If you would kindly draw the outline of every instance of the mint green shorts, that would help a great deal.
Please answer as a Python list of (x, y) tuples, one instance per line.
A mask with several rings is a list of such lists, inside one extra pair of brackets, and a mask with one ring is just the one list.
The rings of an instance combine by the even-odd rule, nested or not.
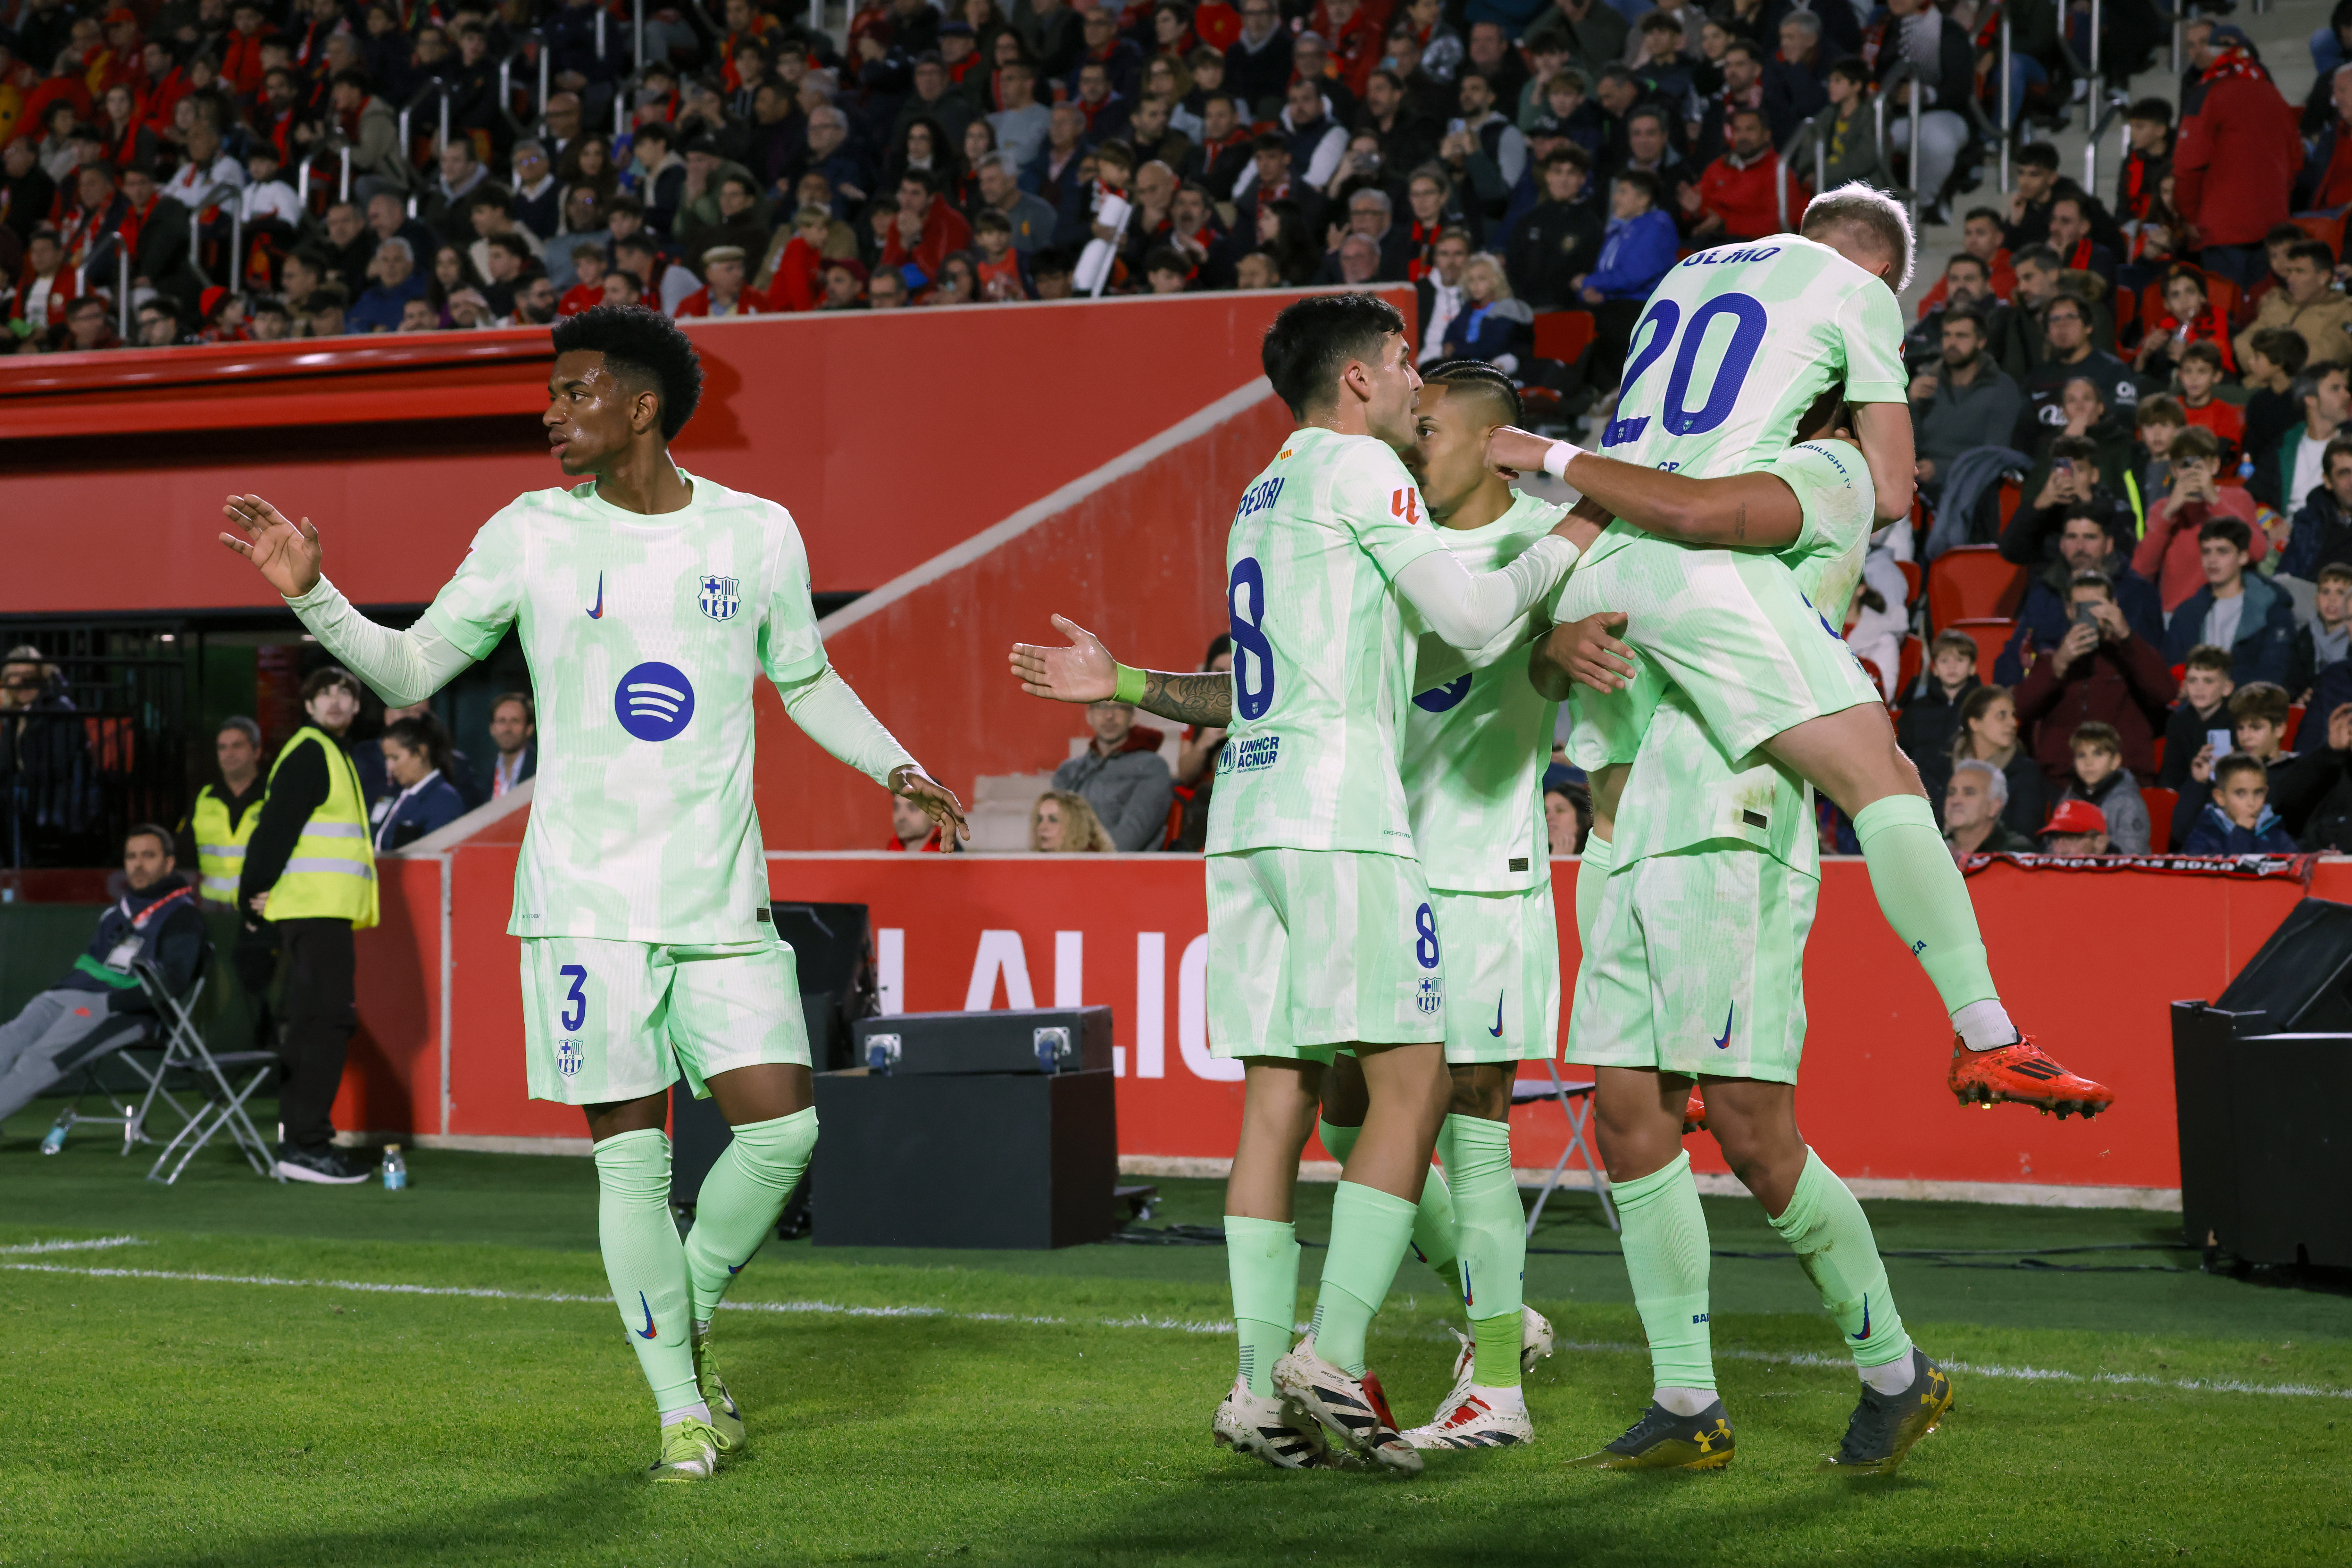
[(1639, 1068), (1687, 1076), (1727, 1077), (1795, 1083), (1806, 1026), (1801, 963), (1818, 898), (1819, 881), (1739, 841), (1716, 840), (1681, 852), (1647, 857), (1612, 871), (1593, 924), (1593, 940), (1578, 977), (1569, 1026), (1567, 1060), (1582, 1065)]
[(571, 1105), (594, 1105), (663, 1092), (682, 1076), (697, 1099), (708, 1097), (707, 1079), (736, 1067), (774, 1063), (809, 1067), (811, 1058), (792, 947), (777, 939), (706, 945), (670, 945), (592, 938), (553, 937), (523, 939), (521, 963), (529, 1096)]
[(1212, 1054), (1221, 1058), (1270, 1057), (1329, 1062), (1341, 1045), (1438, 1043), (1447, 1035), (1442, 934), (1419, 860), (1373, 852), (1264, 847), (1207, 856), (1207, 1024)]
[(1515, 892), (1486, 893), (1432, 890), (1431, 899), (1451, 981), (1452, 1005), (1446, 1009), (1445, 1056), (1451, 1065), (1544, 1059), (1556, 1054), (1559, 1037), (1560, 991), (1557, 923), (1551, 889), (1547, 885)]

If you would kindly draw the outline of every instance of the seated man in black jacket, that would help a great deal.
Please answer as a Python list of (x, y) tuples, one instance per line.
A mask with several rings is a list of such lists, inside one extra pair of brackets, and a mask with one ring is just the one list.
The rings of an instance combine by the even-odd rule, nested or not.
[(142, 824), (127, 833), (122, 858), (128, 890), (100, 914), (92, 942), (58, 984), (35, 995), (13, 1020), (0, 1026), (0, 1119), (5, 1119), (90, 1059), (146, 1037), (154, 1024), (152, 1008), (134, 972), (134, 964), (153, 964), (171, 994), (184, 994), (197, 973), (205, 942), (205, 925), (193, 887), (175, 875), (170, 830)]
[(2095, 501), (2073, 502), (2063, 508), (2057, 540), (2057, 557), (2032, 575), (2015, 615), (2019, 626), (1996, 664), (1994, 680), (2013, 688), (2024, 676), (2022, 651), (2029, 646), (2044, 653), (2063, 640), (2072, 625), (2071, 585), (2077, 572), (2095, 571), (2105, 575), (2113, 584), (2115, 603), (2134, 635), (2156, 647), (2163, 646), (2162, 607), (2155, 586), (2131, 569), (2129, 553), (2116, 549), (2107, 527), (2109, 515)]

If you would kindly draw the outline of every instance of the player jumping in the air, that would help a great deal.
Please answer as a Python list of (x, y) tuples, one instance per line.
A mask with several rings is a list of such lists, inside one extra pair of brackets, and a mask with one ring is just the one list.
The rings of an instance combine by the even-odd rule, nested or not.
[[(1135, 670), (1114, 665), (1093, 637), (1057, 617), (1073, 647), (1014, 647), (1011, 665), (1032, 694), (1081, 702), (1116, 695), (1161, 717), (1232, 725), (1219, 761), (1206, 858), (1212, 1049), (1245, 1063), (1244, 1115), (1227, 1190), (1225, 1227), (1240, 1343), (1239, 1373), (1213, 1422), (1216, 1438), (1286, 1468), (1324, 1461), (1318, 1425), (1346, 1450), (1402, 1472), (1422, 1468), (1365, 1365), (1365, 1337), (1410, 1239), (1433, 1148), (1451, 1099), (1441, 937), (1397, 765), (1415, 664), (1402, 618), (1406, 604), (1451, 648), (1477, 651), (1522, 620), (1576, 556), (1564, 541), (1538, 539), (1502, 570), (1473, 576), (1430, 527), (1418, 486), (1397, 456), (1413, 446), (1414, 374), (1403, 318), (1370, 295), (1328, 295), (1287, 306), (1265, 337), (1264, 366), (1299, 425), (1244, 494), (1228, 535), (1228, 597), (1234, 658), (1231, 676)], [(1370, 1103), (1338, 1191), (1313, 1330), (1289, 1355), (1299, 1251), (1291, 1220), (1298, 1157), (1317, 1121), (1325, 1071), (1342, 1047), (1355, 1050)]]
[[(1619, 521), (1595, 540), (1551, 608), (1562, 647), (1588, 616), (1631, 616), (1616, 652), (1640, 660), (1606, 675), (1624, 691), (1576, 690), (1571, 755), (1594, 779), (1595, 824), (1577, 882), (1580, 925), (1591, 915), (1609, 863), (1618, 796), (1659, 692), (1668, 682), (1684, 689), (1730, 756), (1745, 759), (1760, 747), (1831, 797), (1852, 817), (1883, 914), (1937, 988), (1955, 1028), (1948, 1083), (1963, 1101), (2007, 1100), (2088, 1116), (2112, 1104), (2110, 1091), (2060, 1067), (2013, 1026), (1998, 995), (1970, 900), (1912, 765), (1900, 751), (1878, 695), (1839, 636), (1770, 554), (1742, 549), (1695, 551)], [(1881, 521), (1907, 515), (1911, 493), (1910, 424), (1895, 291), (1909, 279), (1913, 238), (1901, 207), (1878, 192), (1851, 185), (1814, 199), (1797, 235), (1702, 252), (1675, 267), (1654, 293), (1638, 327), (1608, 442), (1620, 464), (1518, 431), (1498, 432), (1489, 454), (1496, 464), (1559, 473), (1600, 508), (1633, 516), (1636, 485), (1664, 469), (1669, 479), (1712, 479), (1768, 467), (1791, 442), (1797, 418), (1832, 386), (1844, 387)], [(1683, 507), (1694, 492), (1669, 486), (1664, 504)], [(1735, 516), (1727, 543), (1745, 543)]]
[[(467, 557), (415, 626), (399, 633), (369, 622), (321, 574), (319, 533), (253, 495), (230, 497), (224, 543), (247, 556), (316, 637), (390, 704), (422, 701), (518, 626), (537, 698), (541, 758), (509, 930), (520, 944), (530, 1095), (585, 1108), (599, 1184), (601, 1247), (617, 1306), (660, 1413), (659, 1481), (700, 1480), (745, 1444), (744, 1423), (709, 1354), (709, 1321), (731, 1279), (769, 1236), (816, 1142), (810, 1060), (792, 949), (776, 936), (752, 793), (754, 683), (764, 671), (799, 727), (833, 754), (961, 832), (961, 805), (879, 724), (830, 667), (815, 623), (803, 541), (783, 507), (683, 472), (666, 448), (697, 407), (703, 376), (688, 337), (657, 312), (602, 306), (558, 324), (544, 428), (562, 471), (589, 482), (523, 494), (484, 524)], [(669, 1207), (668, 1089), (682, 1074), (698, 1096), (715, 1097), (734, 1135), (701, 1188), (693, 1228), (681, 1246)]]
[[(1805, 1028), (1801, 961), (1818, 896), (1819, 854), (1809, 791), (1786, 764), (1725, 746), (1682, 687), (1665, 686), (1646, 721), (1615, 822), (1612, 868), (1591, 920), (1570, 1020), (1569, 1059), (1596, 1068), (1598, 1134), (1622, 1224), (1625, 1259), (1653, 1355), (1653, 1405), (1630, 1431), (1578, 1463), (1602, 1468), (1717, 1468), (1732, 1459), (1734, 1436), (1716, 1386), (1710, 1347), (1707, 1229), (1681, 1137), (1689, 1083), (1704, 1080), (1708, 1125), (1728, 1162), (1798, 1256), (1848, 1344), (1864, 1386), (1843, 1445), (1826, 1466), (1853, 1473), (1890, 1472), (1950, 1407), (1949, 1378), (1906, 1338), (1867, 1219), (1849, 1190), (1806, 1145), (1794, 1119), (1794, 1087)], [(1806, 417), (1797, 444), (1764, 470), (1705, 481), (1617, 463), (1579, 461), (1579, 473), (1605, 468), (1627, 519), (1665, 518), (1679, 539), (1769, 549), (1829, 624), (1842, 624), (1874, 527), (1869, 468), (1843, 432), (1829, 439), (1841, 400), (1833, 390)], [(1547, 637), (1532, 665), (1548, 695), (1565, 695), (1569, 676)]]

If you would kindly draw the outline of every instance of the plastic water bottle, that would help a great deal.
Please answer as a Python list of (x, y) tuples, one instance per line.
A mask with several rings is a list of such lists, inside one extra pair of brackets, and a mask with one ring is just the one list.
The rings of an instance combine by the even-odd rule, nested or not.
[(60, 1152), (66, 1143), (70, 1123), (61, 1119), (45, 1133), (40, 1144), (40, 1152), (44, 1155), (53, 1155)]
[(386, 1147), (381, 1168), (383, 1186), (389, 1191), (404, 1190), (408, 1184), (404, 1162), (399, 1144), (391, 1144)]

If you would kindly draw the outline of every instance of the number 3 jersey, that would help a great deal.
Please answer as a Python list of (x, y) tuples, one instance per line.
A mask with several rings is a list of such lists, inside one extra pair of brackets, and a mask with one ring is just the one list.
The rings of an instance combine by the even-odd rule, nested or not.
[(593, 483), (520, 495), (481, 527), (465, 561), (425, 613), (424, 625), (476, 659), (488, 653), (515, 625), (532, 676), (541, 752), (530, 816), (518, 869), (510, 934), (691, 944), (740, 942), (771, 934), (754, 917), (769, 901), (766, 870), (753, 802), (753, 688), (761, 672), (779, 683), (803, 679), (824, 668), (803, 542), (789, 511), (776, 503), (688, 475), (693, 498), (684, 510), (648, 517), (602, 501)]
[(1229, 531), (1227, 597), (1233, 642), (1234, 719), (1218, 763), (1206, 847), (1211, 854), (1272, 847), (1415, 856), (1415, 848), (1399, 764), (1415, 657), (1393, 578), (1410, 563), (1443, 547), (1423, 507), (1417, 486), (1391, 447), (1376, 438), (1304, 427), (1293, 433), (1243, 497)]
[[(1826, 390), (1842, 384), (1849, 402), (1906, 403), (1908, 383), (1901, 361), (1903, 326), (1899, 304), (1889, 286), (1828, 247), (1792, 234), (1698, 252), (1673, 268), (1651, 295), (1633, 336), (1615, 416), (1604, 431), (1601, 455), (1710, 479), (1768, 467), (1792, 443), (1798, 419)], [(1589, 563), (1641, 534), (1621, 523), (1605, 531), (1583, 558)]]

